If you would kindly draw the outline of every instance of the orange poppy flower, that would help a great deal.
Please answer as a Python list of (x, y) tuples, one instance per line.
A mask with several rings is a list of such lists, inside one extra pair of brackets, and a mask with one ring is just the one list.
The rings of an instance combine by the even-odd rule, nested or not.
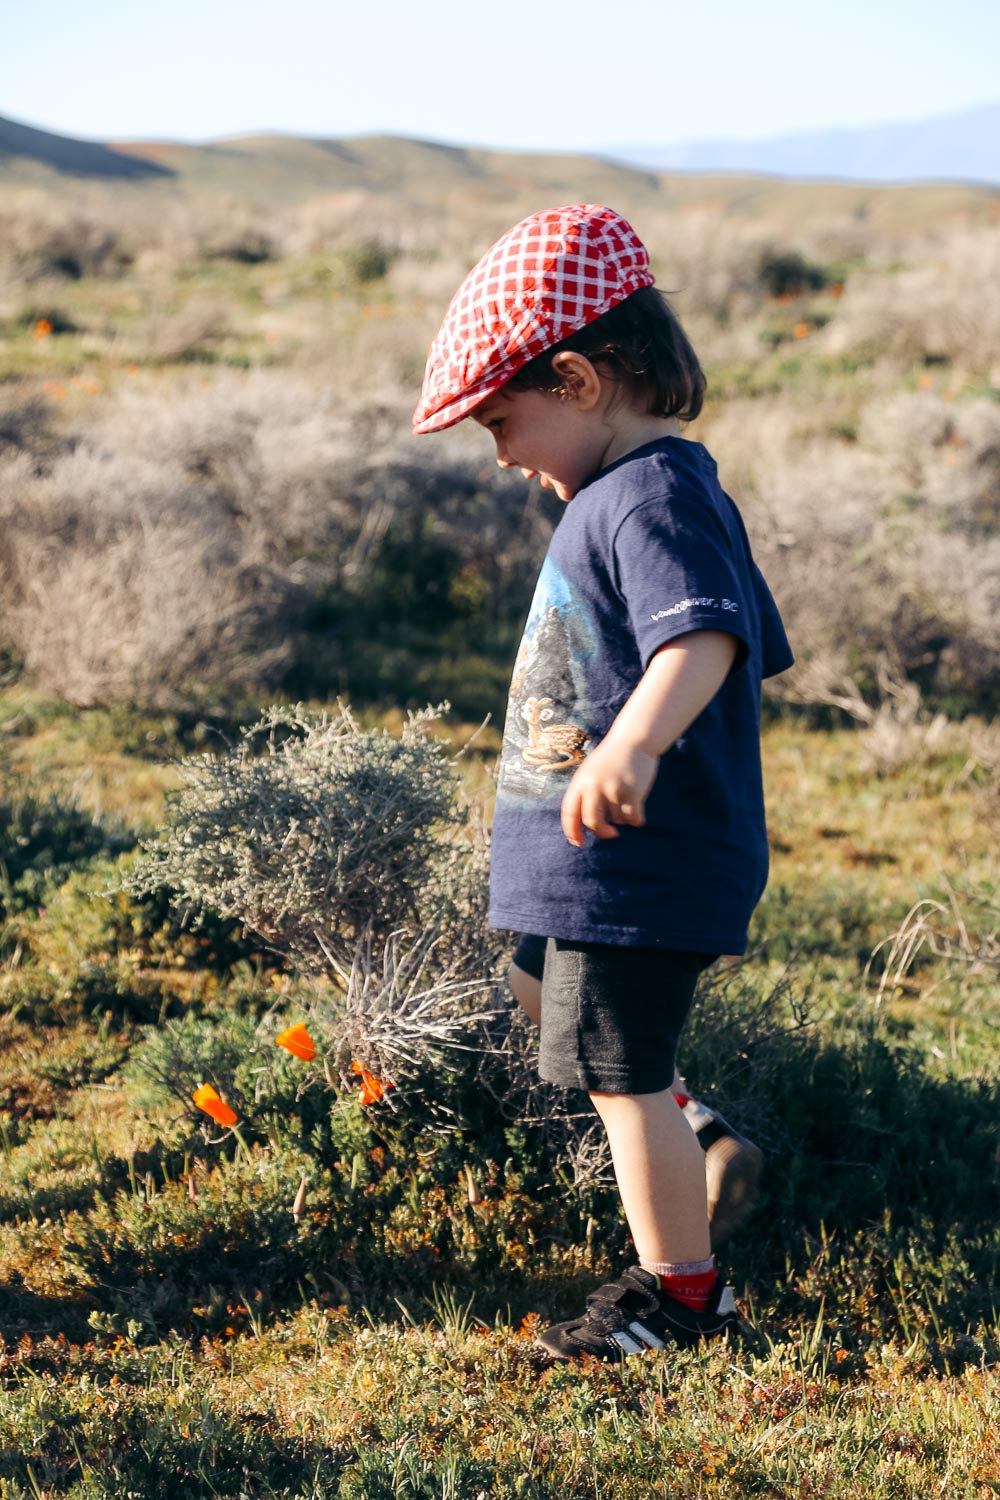
[(238, 1117), (234, 1111), (221, 1098), (215, 1089), (209, 1084), (205, 1083), (195, 1090), (192, 1096), (194, 1104), (206, 1113), (220, 1126), (227, 1127), (235, 1125)]
[(794, 325), (793, 330), (793, 336), (798, 339), (807, 337), (811, 330), (809, 322), (799, 322)]
[(363, 1105), (369, 1105), (377, 1102), (382, 1099), (386, 1091), (394, 1087), (393, 1082), (386, 1080), (380, 1080), (365, 1069), (359, 1061), (355, 1060), (351, 1064), (351, 1069), (361, 1077), (362, 1085), (359, 1091), (359, 1102)]
[(33, 334), (35, 338), (42, 339), (48, 337), (52, 334), (52, 325), (49, 319), (41, 318), (35, 322), (33, 329)]
[(316, 1057), (316, 1048), (304, 1023), (298, 1023), (282, 1031), (275, 1039), (277, 1044), (283, 1047), (296, 1057), (305, 1061), (310, 1061)]
[(830, 286), (830, 292), (833, 297), (838, 299), (843, 296), (844, 290), (844, 283), (836, 282)]

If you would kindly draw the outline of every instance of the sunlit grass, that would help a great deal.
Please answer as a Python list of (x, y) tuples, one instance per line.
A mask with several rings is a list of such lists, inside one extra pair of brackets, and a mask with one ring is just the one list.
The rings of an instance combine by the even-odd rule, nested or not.
[[(785, 1217), (793, 1200), (807, 1216), (816, 1157), (798, 1168), (771, 1132), (769, 1205), (729, 1256), (727, 1268), (758, 1331), (745, 1348), (652, 1356), (623, 1366), (544, 1369), (531, 1351), (537, 1321), (569, 1314), (593, 1284), (618, 1272), (628, 1251), (613, 1193), (567, 1202), (512, 1143), (507, 1162), (478, 1159), (474, 1142), (437, 1159), (425, 1138), (349, 1106), (329, 1156), (305, 1157), (281, 1135), (229, 1160), (205, 1145), (185, 1110), (156, 1096), (135, 1069), (144, 1034), (128, 1010), (139, 1002), (93, 976), (157, 965), (160, 1005), (207, 1007), (225, 1025), (228, 977), (198, 973), (200, 947), (151, 955), (149, 931), (124, 946), (84, 868), (37, 915), (22, 913), (4, 951), (9, 976), (35, 961), (67, 998), (39, 1025), (22, 999), (0, 1025), (0, 1283), (0, 1307), (8, 1333), (0, 1398), (0, 1481), (7, 1496), (469, 1496), (843, 1496), (858, 1500), (989, 1494), (997, 1471), (998, 1318), (989, 1296), (1000, 1248), (966, 1194), (955, 1229), (921, 1219), (919, 1202), (892, 1204), (884, 1222), (850, 1223), (851, 1141), (824, 1168), (824, 1190), (841, 1230)], [(949, 1109), (965, 1108), (976, 1150), (975, 1080), (996, 1075), (996, 983), (935, 960), (878, 1005), (863, 962), (922, 894), (959, 875), (985, 880), (994, 854), (981, 780), (945, 756), (872, 779), (857, 731), (815, 731), (782, 717), (765, 729), (764, 752), (773, 845), (772, 883), (757, 921), (759, 978), (791, 970), (793, 989), (811, 989), (816, 1041), (863, 1047), (867, 1025), (891, 1047), (895, 1036), (950, 1095), (924, 1094), (924, 1122), (897, 1121), (908, 1142), (945, 1129)], [(171, 771), (163, 756), (184, 749), (171, 718), (68, 712), (15, 689), (2, 697), (8, 752), (19, 773), (69, 788), (97, 813), (103, 793), (80, 769), (114, 765), (116, 815), (133, 828), (153, 822)], [(241, 1005), (279, 1002), (295, 1021), (295, 979), (251, 980), (244, 962)], [(489, 796), (490, 758), (464, 759), (469, 790)], [(837, 1096), (836, 1071), (816, 1053), (816, 1086)], [(891, 1078), (890, 1054), (873, 1053), (859, 1076)], [(302, 1178), (309, 1184), (299, 1218), (291, 1212)], [(446, 724), (459, 745), (476, 726)], [(127, 731), (130, 751), (114, 755), (115, 737)]]

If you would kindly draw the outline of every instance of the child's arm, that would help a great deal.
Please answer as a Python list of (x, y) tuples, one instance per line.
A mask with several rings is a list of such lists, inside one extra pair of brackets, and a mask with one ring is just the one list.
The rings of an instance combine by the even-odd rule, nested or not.
[(696, 630), (675, 638), (655, 652), (643, 676), (598, 747), (588, 755), (574, 775), (562, 800), (561, 817), (563, 830), (570, 843), (582, 848), (586, 827), (602, 838), (619, 837), (614, 823), (641, 826), (644, 822), (644, 805), (662, 755), (706, 707), (726, 679), (738, 648), (737, 638), (727, 632)]

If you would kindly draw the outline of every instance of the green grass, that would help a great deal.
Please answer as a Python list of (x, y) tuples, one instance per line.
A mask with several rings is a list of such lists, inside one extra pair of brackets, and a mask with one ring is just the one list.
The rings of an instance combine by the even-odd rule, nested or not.
[[(995, 1409), (1000, 1397), (996, 1129), (1000, 1084), (996, 971), (923, 956), (875, 1002), (880, 966), (867, 958), (923, 895), (946, 897), (949, 876), (970, 932), (995, 929), (995, 854), (988, 786), (941, 756), (877, 780), (863, 771), (857, 736), (783, 720), (764, 734), (773, 865), (749, 960), (707, 985), (683, 1053), (691, 1083), (720, 1102), (766, 1146), (769, 1165), (760, 1212), (722, 1261), (757, 1330), (744, 1348), (651, 1356), (619, 1368), (541, 1369), (530, 1343), (538, 1321), (571, 1314), (589, 1289), (628, 1263), (628, 1237), (613, 1190), (568, 1190), (531, 1130), (464, 1095), (462, 1078), (432, 1082), (465, 1115), (462, 1128), (441, 1138), (417, 1106), (397, 1113), (331, 1094), (283, 1054), (254, 1106), (255, 1024), (273, 1007), (295, 1018), (299, 984), (221, 924), (206, 935), (182, 931), (164, 907), (101, 899), (126, 851), (74, 845), (69, 874), (57, 857), (75, 824), (51, 823), (53, 881), (39, 901), (12, 907), (0, 932), (0, 1368), (0, 1496), (556, 1497), (601, 1496), (977, 1497), (995, 1494), (1000, 1464)], [(5, 744), (18, 775), (66, 792), (88, 759), (114, 766), (117, 818), (126, 827), (155, 826), (178, 723), (63, 711), (10, 690), (1, 710), (19, 729)], [(246, 1148), (209, 1142), (189, 1109), (151, 1079), (147, 1063), (176, 1055), (182, 1017), (206, 1062), (229, 1046), (245, 1090)], [(83, 807), (105, 795), (95, 780), (77, 787)], [(309, 1192), (298, 1219), (291, 1205), (304, 1176)], [(484, 787), (483, 767), (469, 762), (469, 786)]]
[(822, 1327), (805, 1346), (776, 1348), (734, 1364), (721, 1356), (688, 1355), (607, 1370), (536, 1372), (528, 1348), (530, 1330), (479, 1323), (455, 1304), (423, 1309), (420, 1326), (348, 1328), (341, 1317), (312, 1304), (268, 1334), (204, 1343), (199, 1359), (178, 1348), (154, 1356), (123, 1339), (99, 1369), (85, 1350), (76, 1356), (72, 1386), (61, 1385), (52, 1367), (67, 1361), (60, 1345), (38, 1346), (33, 1362), (13, 1362), (10, 1391), (0, 1410), (0, 1431), (8, 1444), (29, 1446), (39, 1430), (56, 1434), (48, 1452), (22, 1459), (6, 1493), (304, 1496), (631, 1496), (914, 1496), (933, 1479), (950, 1496), (988, 1496), (997, 1469), (996, 1374), (974, 1370), (959, 1382), (927, 1375), (906, 1351), (886, 1349), (860, 1368), (818, 1351)]

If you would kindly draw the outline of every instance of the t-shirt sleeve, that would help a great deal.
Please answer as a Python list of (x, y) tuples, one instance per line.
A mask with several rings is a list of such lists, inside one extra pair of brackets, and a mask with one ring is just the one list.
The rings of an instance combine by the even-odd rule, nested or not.
[(736, 637), (739, 644), (732, 671), (745, 663), (752, 643), (754, 610), (732, 552), (732, 543), (724, 523), (711, 506), (698, 496), (674, 495), (644, 502), (626, 515), (616, 533), (614, 543), (616, 583), (625, 601), (645, 671), (653, 654), (671, 639), (694, 630), (724, 631)]

